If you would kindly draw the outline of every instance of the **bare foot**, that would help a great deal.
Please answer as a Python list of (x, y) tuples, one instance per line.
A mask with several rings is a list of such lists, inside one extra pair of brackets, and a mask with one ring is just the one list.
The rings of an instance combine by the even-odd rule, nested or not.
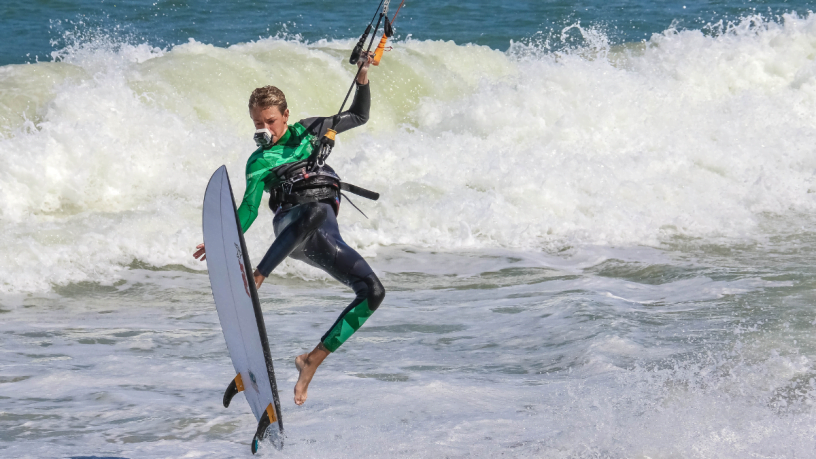
[(299, 373), (299, 377), (294, 389), (294, 400), (297, 405), (302, 405), (306, 400), (308, 387), (318, 367), (330, 353), (321, 343), (312, 351), (296, 357), (295, 362), (296, 367)]
[[(299, 377), (294, 390), (295, 396), (294, 400), (297, 405), (302, 405), (305, 401), (307, 397), (307, 393), (308, 385), (312, 377), (309, 377), (307, 381), (304, 381), (306, 375), (304, 375), (303, 370), (306, 363), (305, 361), (308, 356), (308, 352), (307, 354), (303, 354), (295, 358), (295, 364), (299, 373)], [(313, 377), (314, 372), (312, 372)]]

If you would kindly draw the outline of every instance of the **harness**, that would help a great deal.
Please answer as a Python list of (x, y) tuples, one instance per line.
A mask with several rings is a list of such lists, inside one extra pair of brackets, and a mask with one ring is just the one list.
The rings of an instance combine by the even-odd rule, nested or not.
[(280, 166), (274, 171), (282, 181), (277, 187), (270, 189), (269, 208), (276, 212), (286, 205), (296, 205), (314, 202), (324, 202), (332, 205), (336, 215), (339, 211), (340, 196), (345, 197), (353, 207), (365, 215), (343, 192), (344, 191), (375, 201), (380, 197), (378, 193), (341, 181), (340, 177), (330, 169), (320, 166), (310, 169), (308, 159)]

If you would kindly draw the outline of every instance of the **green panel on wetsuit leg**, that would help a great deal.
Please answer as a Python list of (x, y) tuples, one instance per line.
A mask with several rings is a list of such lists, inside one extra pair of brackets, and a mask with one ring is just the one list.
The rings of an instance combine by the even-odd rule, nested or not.
[(342, 318), (329, 332), (327, 338), (323, 341), (323, 345), (332, 353), (343, 344), (353, 333), (357, 331), (374, 312), (368, 306), (368, 300), (366, 299), (346, 313)]

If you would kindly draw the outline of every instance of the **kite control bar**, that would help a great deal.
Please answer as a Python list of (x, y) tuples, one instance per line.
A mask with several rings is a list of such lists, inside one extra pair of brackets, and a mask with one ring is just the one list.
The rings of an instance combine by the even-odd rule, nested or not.
[(373, 65), (378, 66), (382, 58), (385, 48), (388, 39), (393, 36), (394, 32), (393, 25), (399, 12), (403, 6), (405, 0), (403, 0), (394, 15), (390, 21), (387, 17), (385, 18), (384, 33), (378, 46), (376, 49), (373, 61)]
[[(358, 64), (363, 55), (363, 48), (367, 39), (372, 34), (365, 53), (366, 59), (371, 50), (375, 38), (381, 24), (385, 21), (383, 27), (383, 35), (374, 55), (373, 65), (379, 65), (387, 40), (394, 35), (393, 24), (405, 1), (403, 0), (392, 18), (388, 19), (388, 11), (391, 0), (381, 0), (371, 20), (355, 46), (349, 59), (350, 65)], [(332, 126), (321, 139), (320, 146), (313, 154), (309, 161), (313, 167), (321, 167), (331, 152), (335, 143), (336, 125), (359, 75), (362, 70), (362, 65), (360, 65), (356, 74), (336, 116), (333, 117)], [(379, 18), (372, 31), (372, 26), (379, 11)]]

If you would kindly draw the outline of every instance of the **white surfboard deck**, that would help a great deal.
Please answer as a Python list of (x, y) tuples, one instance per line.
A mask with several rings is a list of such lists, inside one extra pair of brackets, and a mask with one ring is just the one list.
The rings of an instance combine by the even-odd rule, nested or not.
[[(244, 388), (243, 392), (258, 422), (271, 403), (274, 408), (275, 419), (271, 419), (273, 427), (267, 430), (273, 443), (279, 450), (282, 446), (283, 434), (280, 404), (263, 316), (252, 276), (252, 269), (242, 233), (239, 228), (235, 203), (226, 167), (222, 166), (213, 174), (206, 189), (203, 206), (203, 231), (207, 265), (214, 299), (227, 346), (236, 374), (240, 373)], [(225, 386), (231, 381), (225, 381)]]

